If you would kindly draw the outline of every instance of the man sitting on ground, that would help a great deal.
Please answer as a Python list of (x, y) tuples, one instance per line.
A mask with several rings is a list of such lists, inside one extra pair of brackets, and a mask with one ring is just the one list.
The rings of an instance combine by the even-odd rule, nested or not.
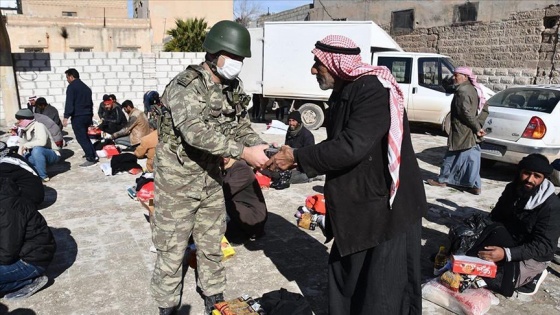
[(103, 105), (104, 109), (102, 112), (100, 117), (102, 121), (99, 127), (104, 133), (112, 134), (124, 128), (127, 123), (126, 117), (120, 105), (114, 103), (114, 102), (109, 96), (104, 97)]
[(44, 201), (45, 193), (42, 181), (30, 163), (25, 159), (9, 148), (5, 142), (0, 142), (0, 178), (8, 178), (15, 182), (19, 189), (21, 197), (32, 202), (38, 206)]
[(18, 121), (17, 125), (20, 130), (19, 148), (18, 153), (28, 160), (31, 165), (36, 169), (39, 176), (44, 182), (48, 182), (50, 180), (46, 171), (47, 165), (55, 164), (59, 161), (60, 157), (59, 149), (54, 142), (46, 126), (34, 119), (34, 114), (28, 109), (22, 109), (17, 112), (15, 116)]
[(146, 115), (141, 111), (135, 108), (131, 100), (125, 100), (122, 105), (123, 109), (129, 115), (129, 120), (125, 127), (107, 136), (110, 139), (114, 139), (115, 143), (129, 147), (135, 147), (140, 144), (141, 138), (147, 135), (150, 131), (149, 124)]
[(47, 116), (39, 113), (34, 113), (34, 116), (35, 120), (41, 123), (46, 127), (55, 143), (57, 147), (62, 148), (64, 145), (64, 141), (62, 131), (60, 127), (52, 120)]
[[(294, 149), (296, 149), (316, 144), (315, 143), (314, 136), (302, 123), (301, 113), (298, 111), (294, 111), (289, 114), (288, 119), (288, 123), (289, 127), (285, 139), (285, 145), (287, 145)], [(301, 172), (295, 168), (291, 170), (290, 184), (294, 184), (301, 183), (306, 183), (310, 180), (305, 173)]]
[(61, 130), (63, 129), (62, 121), (60, 119), (59, 113), (57, 109), (49, 104), (47, 102), (45, 98), (41, 97), (36, 100), (35, 105), (34, 113), (37, 113), (42, 114), (50, 118), (52, 121), (56, 123)]
[(32, 295), (47, 284), (48, 278), (44, 274), (46, 269), (52, 260), (56, 249), (55, 240), (45, 220), (31, 201), (19, 195), (19, 188), (10, 178), (0, 178), (0, 295), (4, 295), (4, 299), (9, 300), (21, 299)]
[(547, 273), (546, 269), (549, 262), (553, 259), (560, 233), (560, 200), (556, 194), (554, 185), (546, 178), (552, 174), (553, 169), (546, 157), (539, 154), (530, 154), (521, 160), (518, 166), (518, 174), (514, 181), (508, 184), (491, 213), (490, 218), (494, 223), (485, 228), (471, 249), (466, 254), (470, 256), (477, 256), (481, 258), (498, 263), (498, 274), (495, 279), (485, 279), (489, 288), (506, 296), (511, 296), (516, 289), (521, 294), (535, 294)]
[(158, 136), (155, 124), (150, 123), (150, 128), (151, 132), (147, 135), (141, 138), (140, 143), (136, 148), (134, 152), (137, 158), (141, 159), (142, 158), (147, 158), (146, 167), (147, 171), (151, 173), (153, 172), (153, 162), (155, 154), (156, 147), (158, 143)]

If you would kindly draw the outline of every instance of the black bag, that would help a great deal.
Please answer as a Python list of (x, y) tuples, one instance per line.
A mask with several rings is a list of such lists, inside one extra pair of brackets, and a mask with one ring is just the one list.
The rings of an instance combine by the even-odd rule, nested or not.
[(465, 219), (462, 224), (452, 227), (449, 231), (448, 237), (451, 243), (450, 249), (449, 253), (457, 255), (465, 255), (468, 250), (472, 247), (484, 229), (492, 222), (487, 214), (482, 214), (478, 213)]
[(311, 307), (305, 298), (305, 297), (300, 294), (290, 292), (283, 288), (279, 290), (273, 291), (264, 294), (260, 300), (261, 305), (267, 315), (312, 315)]
[(279, 174), (279, 178), (277, 179), (273, 178), (270, 187), (279, 190), (285, 189), (290, 187), (291, 171), (289, 170), (285, 170), (287, 171), (280, 171)]

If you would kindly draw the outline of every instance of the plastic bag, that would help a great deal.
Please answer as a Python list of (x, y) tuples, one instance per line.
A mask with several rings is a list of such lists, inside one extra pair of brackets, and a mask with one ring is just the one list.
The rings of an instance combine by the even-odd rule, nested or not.
[(474, 289), (468, 289), (461, 293), (453, 291), (442, 284), (436, 279), (434, 279), (422, 285), (422, 297), (427, 300), (450, 311), (458, 314), (475, 315), (479, 315), (486, 314), (490, 309), (492, 305), (499, 305), (499, 299), (490, 291), (484, 288)]
[(486, 214), (478, 214), (477, 214), (465, 219), (462, 224), (452, 227), (449, 231), (448, 237), (451, 243), (450, 250), (450, 254), (464, 255), (473, 245), (482, 232), (491, 221)]

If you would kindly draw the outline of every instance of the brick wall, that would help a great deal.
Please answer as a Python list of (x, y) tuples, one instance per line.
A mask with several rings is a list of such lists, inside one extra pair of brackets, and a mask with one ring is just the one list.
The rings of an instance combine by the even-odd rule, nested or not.
[(292, 9), (273, 14), (261, 16), (257, 21), (257, 26), (261, 28), (264, 24), (264, 22), (271, 21), (305, 21), (309, 20), (309, 10), (314, 6), (311, 4), (309, 4)]
[[(67, 83), (64, 72), (69, 68), (75, 68), (80, 74), (80, 79), (90, 87), (93, 93), (94, 112), (95, 114), (104, 94), (115, 94), (120, 103), (129, 98), (138, 108), (143, 109), (143, 96), (146, 91), (153, 90), (163, 93), (168, 82), (188, 65), (202, 62), (204, 58), (204, 53), (186, 53), (168, 52), (152, 53), (114, 52), (104, 53), (80, 52), (78, 53), (17, 53), (13, 54), (21, 106), (25, 107), (29, 96), (45, 97), (48, 102), (59, 110), (61, 116), (63, 112)], [(4, 117), (4, 104), (0, 93), (0, 124), (12, 121), (13, 117)]]

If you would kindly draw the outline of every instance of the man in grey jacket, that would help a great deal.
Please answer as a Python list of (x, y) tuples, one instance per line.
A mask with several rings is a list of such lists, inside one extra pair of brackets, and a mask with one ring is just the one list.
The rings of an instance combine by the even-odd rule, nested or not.
[(477, 141), (486, 134), (482, 128), (488, 114), (482, 90), (470, 68), (464, 67), (459, 67), (455, 69), (453, 78), (457, 88), (451, 104), (451, 126), (448, 138), (448, 149), (444, 157), (439, 176), (436, 180), (428, 178), (427, 183), (432, 186), (445, 187), (449, 185), (457, 187), (472, 194), (479, 195), (481, 191), (480, 169), (481, 151)]

